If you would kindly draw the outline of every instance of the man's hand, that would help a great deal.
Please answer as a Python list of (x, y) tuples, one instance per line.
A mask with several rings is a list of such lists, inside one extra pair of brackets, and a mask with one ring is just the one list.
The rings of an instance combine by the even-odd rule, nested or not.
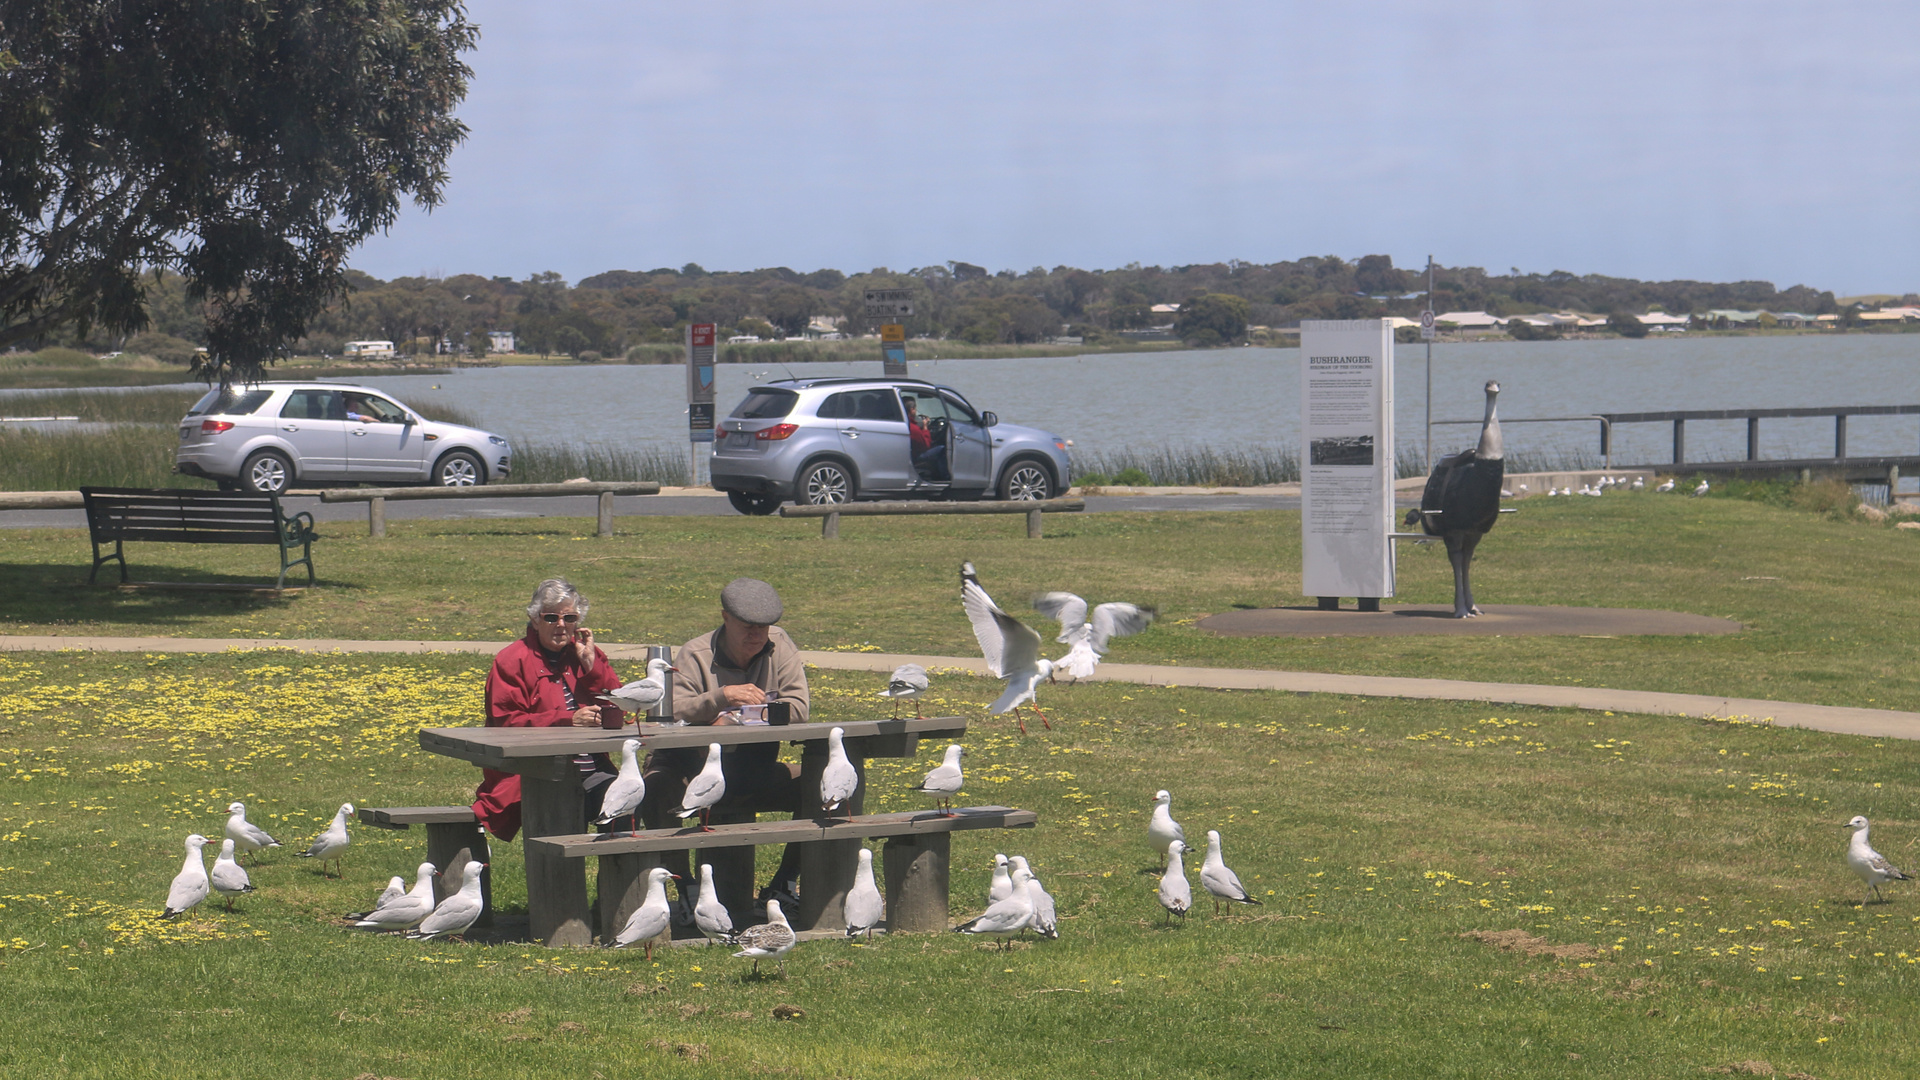
[(737, 709), (742, 706), (764, 704), (768, 700), (764, 691), (756, 685), (745, 683), (722, 687), (722, 694), (729, 706)]
[(572, 716), (572, 726), (591, 727), (600, 727), (600, 706), (590, 705), (579, 708)]

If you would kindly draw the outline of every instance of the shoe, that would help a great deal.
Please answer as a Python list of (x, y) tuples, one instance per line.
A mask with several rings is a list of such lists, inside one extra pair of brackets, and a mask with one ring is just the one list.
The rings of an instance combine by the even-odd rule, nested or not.
[(756, 899), (763, 912), (765, 903), (771, 900), (779, 904), (784, 915), (790, 920), (798, 916), (798, 887), (796, 882), (776, 882), (760, 890)]

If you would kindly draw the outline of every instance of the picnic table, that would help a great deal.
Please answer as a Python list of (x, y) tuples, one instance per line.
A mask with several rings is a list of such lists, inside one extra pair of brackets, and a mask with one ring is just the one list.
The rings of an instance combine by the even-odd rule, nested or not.
[[(744, 849), (746, 880), (751, 881), (753, 844), (804, 840), (801, 868), (801, 908), (795, 930), (835, 929), (842, 925), (841, 901), (852, 879), (862, 837), (887, 836), (902, 844), (927, 844), (926, 859), (902, 863), (901, 873), (924, 877), (920, 891), (937, 886), (939, 917), (945, 920), (946, 838), (953, 829), (1031, 826), (1032, 812), (1001, 807), (978, 808), (959, 818), (941, 818), (933, 813), (862, 817), (866, 758), (914, 756), (920, 737), (951, 739), (964, 735), (968, 721), (960, 716), (773, 726), (683, 726), (643, 723), (618, 729), (571, 727), (467, 727), (422, 729), (418, 740), (424, 750), (521, 776), (523, 848), (525, 853), (530, 936), (549, 946), (591, 945), (597, 928), (603, 940), (619, 927), (644, 892), (645, 865), (661, 850), (711, 848), (713, 859)], [(617, 754), (624, 739), (639, 737), (645, 750), (794, 741), (802, 744), (801, 791), (817, 793), (828, 757), (827, 734), (835, 726), (843, 729), (845, 749), (862, 776), (859, 790), (844, 812), (829, 820), (725, 824), (703, 833), (696, 828), (644, 831), (637, 836), (586, 833), (585, 795), (573, 757), (582, 754)], [(598, 920), (587, 890), (584, 855), (600, 855)], [(895, 894), (896, 868), (888, 865), (889, 895)]]

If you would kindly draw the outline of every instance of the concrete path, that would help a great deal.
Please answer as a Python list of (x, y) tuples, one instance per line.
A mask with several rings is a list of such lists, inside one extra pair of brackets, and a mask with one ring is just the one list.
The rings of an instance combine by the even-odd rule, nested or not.
[[(1920, 740), (1920, 713), (1727, 697), (1574, 686), (1486, 683), (1457, 680), (1238, 669), (1103, 663), (1093, 680), (1135, 684), (1483, 702), (1673, 716), (1734, 718), (1842, 734)], [(492, 655), (508, 643), (497, 641), (372, 641), (317, 639), (290, 640), (80, 636), (44, 637), (0, 636), (0, 652), (78, 650), (128, 652), (219, 653), (230, 649), (285, 648), (317, 652), (422, 654), (433, 653)], [(979, 658), (802, 650), (803, 662), (825, 669), (887, 673), (903, 663), (986, 674), (986, 664)], [(645, 646), (601, 644), (613, 660), (645, 660)]]

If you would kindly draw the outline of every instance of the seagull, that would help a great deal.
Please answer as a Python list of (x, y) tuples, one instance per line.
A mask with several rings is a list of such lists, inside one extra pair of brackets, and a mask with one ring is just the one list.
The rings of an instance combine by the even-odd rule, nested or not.
[(676, 876), (662, 867), (654, 867), (648, 871), (648, 885), (645, 900), (631, 915), (616, 937), (614, 947), (623, 948), (639, 943), (644, 944), (646, 958), (651, 961), (656, 938), (671, 927), (672, 915), (666, 895), (666, 882)]
[(1003, 950), (1010, 946), (1010, 938), (1028, 928), (1033, 920), (1034, 906), (1030, 888), (1032, 877), (1030, 872), (1021, 871), (1014, 873), (1012, 893), (1005, 899), (994, 903), (979, 916), (954, 928), (953, 932), (974, 935), (982, 935), (1001, 938)]
[(915, 699), (916, 718), (922, 715), (918, 699), (929, 687), (929, 678), (924, 667), (917, 664), (903, 664), (896, 668), (890, 677), (887, 689), (880, 692), (879, 696), (891, 698), (895, 701), (894, 719), (898, 719), (898, 700), (905, 698)]
[(1176, 840), (1184, 842), (1185, 835), (1183, 827), (1170, 816), (1170, 793), (1164, 789), (1155, 793), (1154, 806), (1147, 830), (1147, 842), (1157, 855), (1164, 855), (1167, 845)]
[(1596, 485), (1583, 493), (1593, 497), (1600, 497), (1604, 495), (1604, 490)]
[(172, 881), (162, 918), (170, 919), (201, 903), (209, 893), (210, 885), (202, 850), (209, 841), (204, 836), (193, 834), (186, 838), (185, 845), (187, 854), (182, 868)]
[(1698, 497), (1706, 495), (1711, 487), (1707, 480), (1702, 479), (1698, 486), (1692, 491), (1692, 497)]
[(951, 799), (961, 791), (964, 777), (959, 763), (964, 751), (960, 745), (954, 744), (947, 747), (942, 764), (929, 771), (923, 779), (922, 784), (913, 790), (918, 793), (935, 797), (943, 818), (956, 816), (951, 810)]
[(664, 697), (667, 689), (666, 673), (678, 671), (668, 661), (655, 657), (647, 662), (648, 675), (641, 679), (627, 683), (616, 689), (599, 694), (600, 700), (637, 716), (645, 715), (659, 704)]
[(282, 846), (263, 830), (246, 820), (244, 803), (236, 801), (228, 805), (230, 816), (225, 826), (224, 835), (235, 842), (236, 850), (241, 853), (254, 852), (262, 848), (276, 848)]
[(1675, 479), (1669, 478), (1654, 488), (1656, 493), (1665, 493), (1673, 491), (1675, 487)]
[(988, 899), (989, 906), (1005, 900), (1013, 894), (1013, 884), (1010, 874), (1010, 860), (1003, 854), (996, 854), (994, 870), (991, 878)]
[(234, 897), (255, 890), (245, 869), (240, 866), (235, 859), (235, 841), (229, 837), (222, 840), (222, 848), (209, 877), (212, 889), (227, 898), (226, 910), (231, 912)]
[(1032, 605), (1042, 614), (1060, 621), (1062, 629), (1056, 641), (1070, 645), (1070, 652), (1054, 665), (1076, 681), (1091, 677), (1101, 658), (1108, 650), (1110, 639), (1139, 633), (1150, 625), (1156, 614), (1154, 609), (1129, 603), (1111, 602), (1095, 606), (1089, 619), (1087, 602), (1077, 595), (1066, 592), (1048, 592), (1035, 597)]
[(594, 824), (607, 825), (620, 818), (629, 818), (629, 836), (637, 832), (637, 811), (645, 796), (646, 786), (641, 771), (638, 754), (642, 742), (636, 738), (629, 738), (622, 742), (622, 761), (618, 774), (608, 785), (602, 799), (601, 816), (595, 819)]
[(403, 878), (397, 874), (389, 878), (387, 887), (377, 899), (375, 905), (366, 911), (344, 914), (343, 919), (356, 922), (365, 919), (374, 912), (406, 895), (407, 889)]
[[(396, 931), (407, 930), (421, 923), (435, 908), (433, 878), (440, 875), (432, 862), (422, 862), (417, 869), (415, 885), (411, 891), (404, 892), (390, 901), (384, 897), (373, 911), (346, 916), (355, 921), (355, 926), (362, 929)], [(400, 884), (402, 879), (394, 877), (394, 884)]]
[(1180, 915), (1183, 921), (1192, 903), (1191, 889), (1185, 871), (1182, 855), (1189, 849), (1182, 841), (1176, 840), (1168, 844), (1166, 869), (1160, 880), (1157, 892), (1158, 901), (1167, 910), (1169, 925), (1174, 915)]
[(1645, 479), (1637, 475), (1629, 486), (1630, 490), (1637, 491), (1645, 490)]
[[(1038, 683), (1051, 677), (1053, 664), (1039, 656), (1041, 641), (1037, 632), (1003, 612), (980, 585), (972, 564), (963, 561), (962, 572), (963, 603), (991, 674), (1007, 680), (1006, 690), (988, 709), (993, 716), (1013, 711), (1022, 734), (1027, 733), (1017, 708), (1023, 703), (1033, 702)], [(1035, 703), (1034, 710), (1048, 730), (1052, 727)]]
[(776, 900), (768, 900), (767, 905), (768, 922), (748, 928), (732, 937), (729, 943), (742, 946), (741, 950), (731, 955), (737, 958), (749, 958), (753, 960), (753, 975), (757, 976), (759, 959), (779, 959), (780, 973), (784, 978), (784, 956), (792, 950), (798, 939)]
[(1214, 912), (1218, 915), (1220, 900), (1250, 905), (1261, 905), (1262, 901), (1252, 897), (1232, 870), (1226, 866), (1222, 858), (1220, 837), (1218, 831), (1208, 831), (1208, 847), (1201, 871), (1200, 878), (1202, 885), (1213, 898)]
[(734, 933), (731, 917), (725, 906), (718, 901), (711, 864), (703, 863), (699, 867), (700, 877), (698, 889), (698, 897), (693, 916), (695, 925), (710, 942), (725, 942)]
[(1561, 493), (1557, 487), (1550, 486), (1548, 492), (1546, 493), (1547, 497), (1558, 497)]
[(1519, 484), (1517, 489), (1523, 497), (1530, 492), (1530, 486), (1524, 483)]
[(863, 845), (859, 850), (854, 884), (843, 900), (847, 936), (850, 940), (864, 933), (869, 942), (874, 927), (881, 919), (883, 912), (882, 896), (875, 882), (872, 864), (872, 851)]
[(681, 806), (673, 812), (684, 821), (698, 813), (703, 818), (699, 831), (707, 832), (712, 831), (708, 822), (712, 807), (725, 796), (726, 786), (721, 767), (721, 748), (719, 743), (709, 743), (706, 763), (701, 772), (689, 783), (681, 800)]
[(483, 911), (480, 878), (487, 864), (471, 860), (464, 867), (462, 885), (458, 891), (444, 900), (415, 927), (406, 933), (407, 940), (428, 940), (442, 936), (461, 937), (477, 920)]
[(1514, 493), (1510, 490), (1503, 487), (1500, 491), (1500, 496), (1503, 498), (1514, 498)]
[[(1868, 842), (1869, 822), (1865, 817), (1856, 815), (1843, 826), (1853, 831), (1846, 856), (1847, 865), (1868, 887), (1872, 897), (1880, 898), (1879, 885), (1884, 882), (1896, 880), (1913, 880), (1910, 876), (1890, 864), (1887, 859), (1871, 847)], [(1867, 902), (1864, 895), (1862, 906)]]
[(1031, 870), (1024, 856), (1013, 856), (1010, 860), (1015, 873), (1026, 873), (1029, 879), (1029, 889), (1034, 909), (1031, 928), (1043, 938), (1057, 939), (1058, 935), (1054, 900)]
[(840, 809), (856, 792), (859, 782), (859, 775), (846, 753), (844, 746), (844, 729), (837, 726), (828, 731), (829, 759), (822, 774), (820, 796), (822, 812), (829, 812)]
[(324, 877), (326, 861), (336, 862), (336, 871), (340, 871), (339, 862), (351, 840), (346, 824), (348, 817), (355, 812), (352, 803), (343, 803), (335, 815), (330, 826), (319, 834), (305, 851), (299, 853), (300, 857), (321, 859)]

